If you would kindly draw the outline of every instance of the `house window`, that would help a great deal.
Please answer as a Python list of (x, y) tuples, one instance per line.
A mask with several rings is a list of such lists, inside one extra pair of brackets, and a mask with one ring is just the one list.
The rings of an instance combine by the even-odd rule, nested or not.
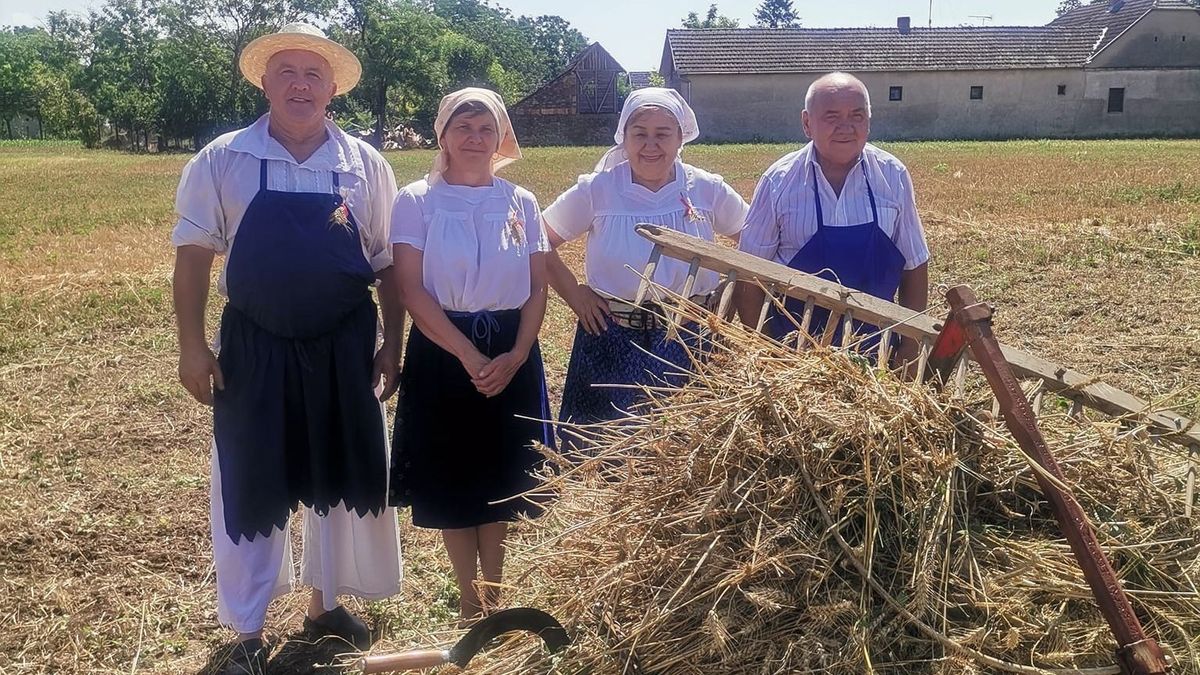
[(1057, 93), (1060, 97), (1066, 95), (1067, 86), (1061, 84), (1057, 86)]
[(1109, 88), (1107, 113), (1122, 113), (1124, 108), (1125, 88)]
[(903, 86), (891, 86), (889, 89), (889, 101), (902, 101), (903, 93)]
[(970, 86), (970, 100), (983, 100), (983, 86)]

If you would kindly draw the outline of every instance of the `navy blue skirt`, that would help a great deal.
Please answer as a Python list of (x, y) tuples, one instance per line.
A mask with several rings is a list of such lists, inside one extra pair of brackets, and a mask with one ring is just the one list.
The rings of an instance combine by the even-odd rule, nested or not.
[[(697, 323), (687, 323), (680, 332), (682, 341), (670, 338), (665, 328), (630, 328), (619, 325), (609, 318), (608, 330), (598, 335), (589, 334), (578, 323), (570, 357), (559, 418), (560, 422), (575, 424), (591, 424), (617, 419), (645, 398), (638, 388), (603, 386), (618, 385), (679, 386), (689, 377), (692, 367), (689, 349), (697, 353), (703, 352), (704, 346)], [(582, 451), (588, 443), (585, 430), (559, 427), (559, 435), (564, 447)]]
[[(414, 325), (409, 333), (399, 391), (392, 450), (391, 504), (412, 507), (414, 525), (425, 528), (456, 529), (515, 520), (519, 514), (538, 516), (542, 509), (540, 500), (516, 496), (537, 488), (539, 481), (530, 474), (544, 466), (544, 457), (531, 446), (536, 442), (553, 447), (553, 436), (548, 421), (550, 414), (540, 347), (535, 343), (526, 361), (501, 393), (489, 399), (477, 391), (457, 358), (434, 343)], [(467, 315), (447, 313), (453, 323), (489, 359), (513, 349), (520, 322), (520, 310), (505, 310)]]

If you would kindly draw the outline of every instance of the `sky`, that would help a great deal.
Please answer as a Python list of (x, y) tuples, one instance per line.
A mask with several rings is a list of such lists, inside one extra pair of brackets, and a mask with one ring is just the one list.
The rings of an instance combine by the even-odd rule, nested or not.
[[(556, 14), (568, 20), (591, 40), (600, 42), (628, 71), (655, 70), (660, 62), (666, 29), (677, 27), (689, 11), (703, 15), (712, 0), (492, 0), (491, 4), (507, 7), (516, 15)], [(979, 25), (1042, 25), (1054, 18), (1058, 0), (905, 0), (836, 0), (830, 1), (792, 0), (805, 27), (845, 27), (894, 26), (897, 16), (911, 16), (914, 27), (928, 25), (931, 17), (934, 26)], [(98, 0), (0, 0), (0, 25), (39, 25), (49, 11), (63, 10), (82, 13), (101, 4)], [(717, 2), (719, 13), (741, 20), (743, 26), (753, 25), (753, 13), (761, 0), (721, 0)]]

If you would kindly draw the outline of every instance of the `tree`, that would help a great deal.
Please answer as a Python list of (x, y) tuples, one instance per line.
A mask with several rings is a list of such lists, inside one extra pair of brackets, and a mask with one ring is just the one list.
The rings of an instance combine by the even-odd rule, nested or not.
[(228, 64), (224, 47), (218, 41), (207, 37), (198, 31), (176, 27), (170, 39), (164, 40), (161, 50), (159, 83), (161, 100), (158, 128), (167, 139), (190, 139), (195, 148), (199, 148), (220, 129), (236, 125), (243, 120), (235, 117), (236, 109), (229, 104), (232, 100), (226, 82)]
[(34, 82), (34, 66), (36, 59), (30, 42), (24, 34), (27, 29), (16, 28), (10, 29), (0, 29), (0, 115), (5, 121), (7, 138), (13, 138), (12, 121), (18, 114), (27, 114), (34, 106), (35, 97)]
[(581, 32), (571, 26), (569, 22), (558, 16), (543, 15), (535, 18), (521, 16), (517, 22), (532, 46), (539, 68), (539, 82), (544, 82), (555, 76), (570, 63), (572, 59), (588, 46), (588, 40)]
[(683, 19), (682, 24), (683, 28), (706, 29), (738, 28), (741, 25), (739, 20), (730, 18), (719, 14), (716, 4), (711, 4), (708, 9), (704, 19), (700, 20), (696, 12), (691, 12)]
[(448, 22), (452, 30), (491, 49), (497, 61), (503, 68), (513, 93), (509, 98), (523, 96), (558, 74), (588, 43), (586, 37), (559, 16), (515, 17), (506, 9), (489, 5), (485, 0), (427, 0), (430, 9)]
[(380, 148), (389, 125), (389, 111), (397, 107), (410, 112), (415, 111), (437, 96), (447, 78), (445, 63), (441, 57), (442, 35), (448, 30), (444, 20), (405, 0), (394, 3), (383, 0), (345, 0), (339, 38), (358, 55), (363, 64), (363, 77), (358, 90), (352, 92), (371, 112), (374, 119), (373, 143)]
[(785, 28), (798, 27), (800, 23), (798, 14), (794, 11), (792, 0), (763, 0), (756, 11), (754, 16), (757, 26), (768, 28)]
[(1110, 0), (1061, 0), (1056, 11), (1058, 16), (1060, 16), (1070, 11), (1078, 8), (1087, 4), (1097, 4), (1110, 2)]
[(82, 78), (83, 85), (98, 112), (111, 121), (117, 129), (127, 130), (132, 146), (148, 149), (150, 132), (160, 118), (159, 60), (160, 56), (159, 7), (156, 0), (108, 0), (99, 10), (90, 13), (89, 24), (93, 45), (90, 62), (85, 66)]

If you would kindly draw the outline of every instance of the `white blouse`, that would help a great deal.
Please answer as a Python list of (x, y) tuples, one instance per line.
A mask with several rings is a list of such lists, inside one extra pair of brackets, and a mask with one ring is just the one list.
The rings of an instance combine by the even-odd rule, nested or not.
[[(585, 265), (587, 284), (604, 296), (631, 301), (635, 299), (653, 244), (635, 232), (638, 223), (649, 223), (711, 241), (716, 233), (731, 237), (742, 230), (749, 205), (719, 176), (677, 161), (674, 182), (654, 192), (634, 182), (628, 161), (607, 170), (583, 176), (546, 209), (544, 215), (547, 226), (567, 242), (587, 234)], [(655, 270), (654, 282), (676, 293), (683, 292), (689, 264), (663, 256)], [(714, 290), (719, 283), (719, 274), (702, 269), (693, 287), (692, 294), (705, 294)]]
[(519, 309), (530, 298), (530, 255), (550, 251), (550, 245), (542, 227), (539, 205), (531, 192), (502, 179), (494, 177), (492, 186), (474, 187), (448, 184), (443, 179), (432, 186), (423, 178), (400, 189), (393, 206), (390, 239), (393, 244), (407, 244), (423, 252), (423, 280), (425, 289), (448, 311), (471, 312)]

